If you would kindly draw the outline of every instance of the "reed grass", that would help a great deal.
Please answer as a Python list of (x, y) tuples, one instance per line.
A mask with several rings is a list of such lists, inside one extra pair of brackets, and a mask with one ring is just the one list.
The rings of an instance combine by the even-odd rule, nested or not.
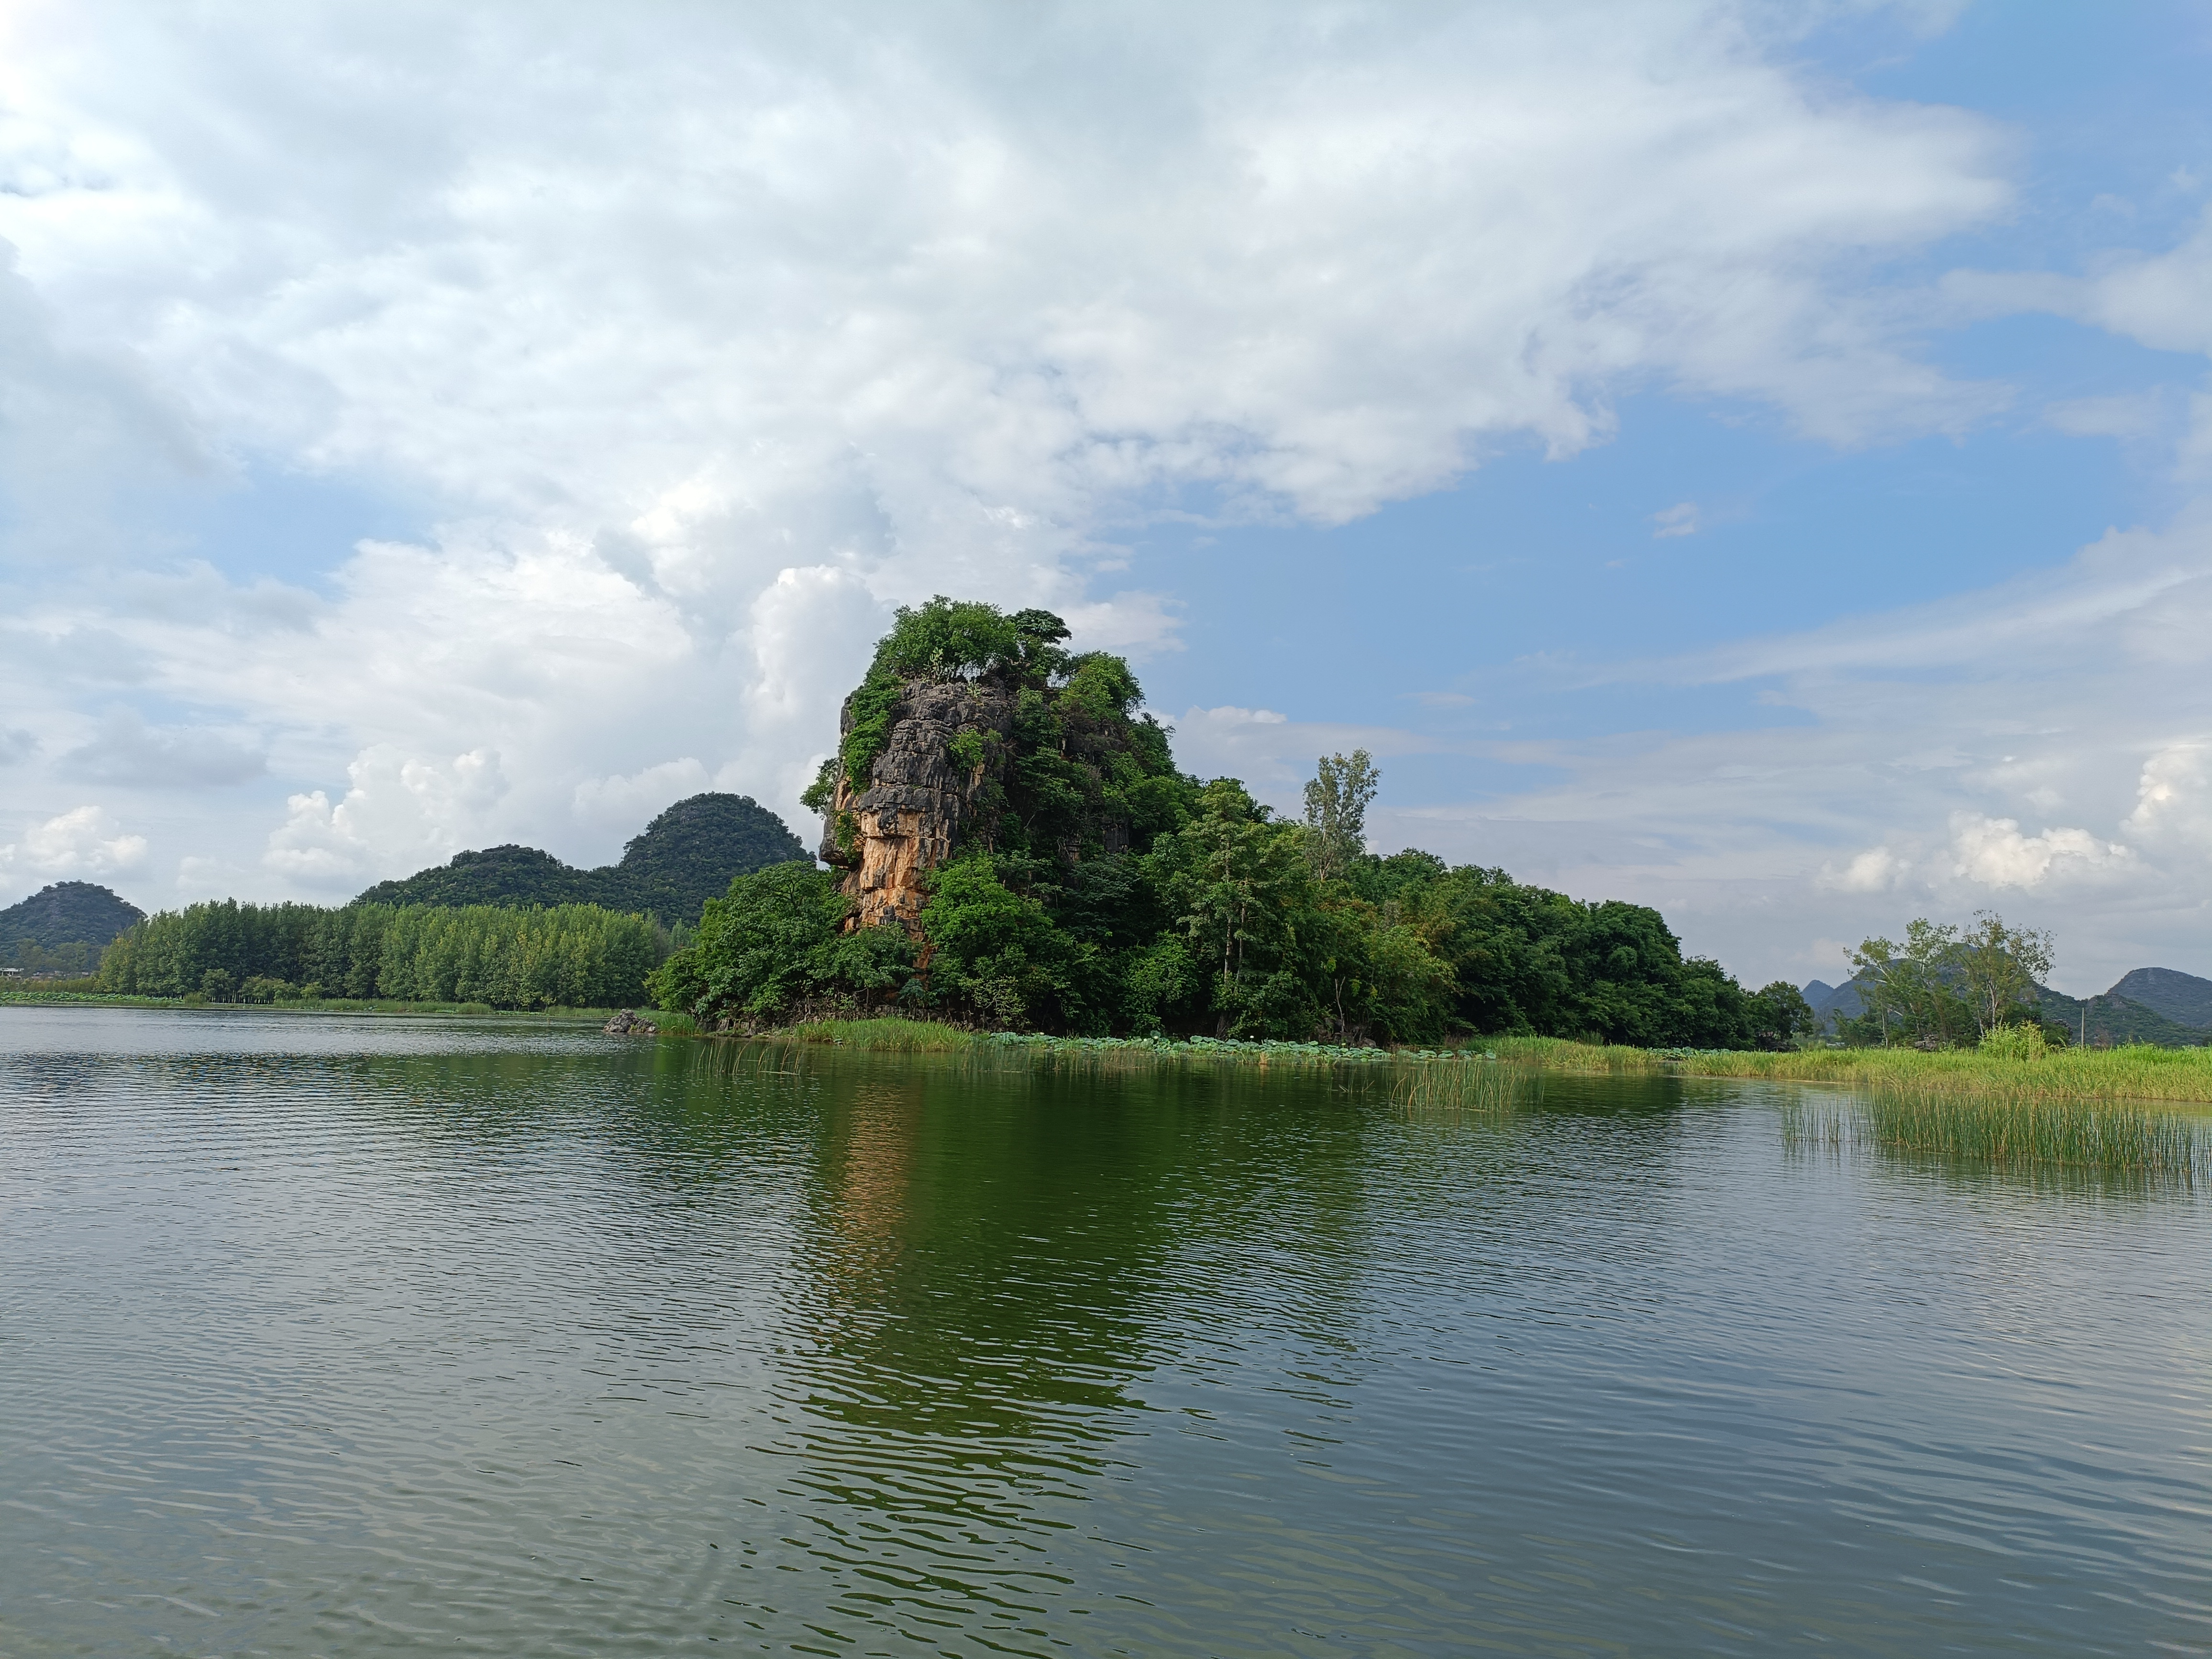
[(2145, 1044), (2105, 1049), (2052, 1049), (2032, 1059), (1976, 1049), (1926, 1052), (1911, 1049), (1821, 1048), (1773, 1053), (1622, 1048), (1547, 1038), (1498, 1037), (1484, 1041), (1498, 1058), (1576, 1073), (1643, 1073), (1844, 1084), (1868, 1090), (1893, 1086), (1931, 1088), (1952, 1095), (1987, 1097), (2014, 1101), (2088, 1101), (2212, 1103), (2212, 1048), (2167, 1048)]
[(1478, 1064), (1426, 1066), (1407, 1072), (1396, 1079), (1390, 1095), (1394, 1104), (1413, 1113), (1498, 1116), (1542, 1103), (1546, 1074), (1542, 1069), (1522, 1065)]
[(2192, 1176), (2200, 1156), (2200, 1136), (2195, 1127), (2172, 1115), (2113, 1103), (1972, 1095), (1891, 1084), (1869, 1095), (1865, 1106), (1875, 1139), (1881, 1145), (1913, 1152), (2001, 1163), (2044, 1163)]
[(1867, 1092), (1897, 1086), (2002, 1101), (2212, 1103), (2212, 1049), (2172, 1049), (2137, 1044), (2108, 1050), (2052, 1050), (2032, 1059), (1983, 1050), (1814, 1049), (1775, 1053), (1643, 1048), (1537, 1036), (1488, 1036), (1461, 1048), (1396, 1051), (1304, 1042), (1079, 1037), (974, 1031), (933, 1022), (886, 1018), (816, 1021), (768, 1034), (771, 1037), (875, 1050), (936, 1052), (988, 1046), (1061, 1058), (1117, 1056), (1116, 1066), (1200, 1062), (1269, 1067), (1390, 1067), (1416, 1074), (1480, 1071), (1484, 1062), (1579, 1075), (1668, 1075), (1842, 1084)]
[(968, 1048), (979, 1041), (975, 1033), (941, 1023), (886, 1017), (872, 1018), (817, 1020), (767, 1034), (768, 1037), (810, 1044), (832, 1045), (871, 1051), (915, 1052), (941, 1052)]
[(2057, 1166), (2175, 1179), (2191, 1185), (2208, 1158), (2208, 1138), (2201, 1122), (2146, 1107), (2116, 1103), (1961, 1093), (1908, 1082), (1885, 1082), (1862, 1097), (1793, 1099), (1784, 1107), (1784, 1144), (1793, 1150), (1845, 1148), (1863, 1142), (1891, 1151), (1948, 1160), (2002, 1166)]
[(1972, 1049), (1929, 1053), (1897, 1049), (1814, 1050), (1775, 1054), (1695, 1054), (1668, 1057), (1663, 1066), (1681, 1074), (1846, 1083), (1870, 1091), (1917, 1091), (2014, 1103), (2079, 1102), (2212, 1103), (2212, 1050), (2133, 1045), (2107, 1050), (2057, 1049), (2034, 1059), (2016, 1059)]

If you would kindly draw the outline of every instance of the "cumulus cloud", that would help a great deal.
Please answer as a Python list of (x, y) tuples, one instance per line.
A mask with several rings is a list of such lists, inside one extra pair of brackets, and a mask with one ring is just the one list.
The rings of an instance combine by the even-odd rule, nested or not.
[(1872, 893), (1886, 891), (1898, 885), (1911, 868), (1909, 862), (1885, 845), (1862, 851), (1850, 858), (1840, 868), (1825, 862), (1820, 869), (1820, 884), (1833, 890), (1854, 893)]
[(2197, 737), (2159, 746), (2143, 761), (2137, 786), (2136, 806), (2122, 824), (2123, 833), (2130, 840), (2148, 847), (2194, 852), (2212, 851), (2212, 738)]
[(329, 889), (359, 884), (396, 869), (413, 869), (440, 862), (477, 839), (489, 820), (490, 810), (508, 790), (498, 753), (482, 748), (443, 759), (407, 755), (386, 744), (365, 750), (349, 768), (349, 787), (335, 805), (321, 789), (290, 796), (285, 822), (269, 835), (263, 866), (309, 888)]
[(2035, 890), (2051, 879), (2101, 874), (2131, 860), (2131, 850), (2121, 843), (2102, 842), (2080, 828), (2052, 828), (2033, 836), (2023, 834), (2017, 820), (1959, 811), (1950, 818), (1955, 873), (1968, 880), (1998, 889)]
[[(2003, 210), (1995, 132), (1955, 111), (1814, 94), (1709, 6), (1568, 7), (1543, 27), (1484, 9), (1377, 16), (1235, 7), (1145, 14), (1110, 29), (1064, 10), (994, 19), (875, 9), (862, 27), (742, 13), (487, 9), (470, 30), (362, 27), (343, 14), (306, 14), (284, 30), (192, 23), (130, 5), (32, 13), (7, 44), (52, 163), (0, 215), (35, 281), (163, 366), (217, 424), (331, 463), (402, 464), (483, 503), (532, 514), (559, 501), (629, 530), (663, 582), (711, 582), (718, 547), (760, 537), (866, 548), (927, 539), (1032, 552), (1066, 537), (1089, 501), (1162, 478), (1208, 482), (1337, 520), (1449, 479), (1482, 434), (1528, 432), (1564, 453), (1604, 434), (1607, 377), (1656, 371), (1706, 389), (1771, 399), (1824, 436), (1959, 427), (1992, 404), (1911, 357), (1881, 313), (1825, 282), (1832, 259), (1921, 242)], [(216, 143), (200, 88), (221, 74), (228, 128)], [(374, 171), (317, 169), (335, 149), (387, 158)], [(383, 66), (374, 100), (355, 90), (363, 55)]]
[(149, 846), (146, 836), (126, 832), (112, 815), (99, 805), (87, 804), (29, 827), (15, 842), (0, 846), (0, 875), (41, 878), (100, 878), (133, 871), (143, 865)]

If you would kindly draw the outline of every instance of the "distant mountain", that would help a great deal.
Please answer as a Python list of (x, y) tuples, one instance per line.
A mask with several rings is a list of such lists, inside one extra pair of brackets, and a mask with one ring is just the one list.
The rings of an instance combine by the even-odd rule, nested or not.
[[(2038, 987), (2039, 1009), (2045, 1018), (2064, 1025), (2079, 1041), (2085, 1030), (2092, 1046), (2145, 1042), (2167, 1047), (2195, 1047), (2212, 1042), (2212, 1030), (2177, 1021), (2156, 1009), (2130, 999), (2107, 994), (2087, 1000), (2072, 998), (2043, 987)], [(2144, 973), (2166, 973), (2172, 970), (2136, 970), (2128, 979)]]
[(2212, 1028), (2212, 981), (2169, 969), (2144, 968), (2132, 970), (2111, 988), (2105, 996), (2122, 998), (2186, 1027)]
[(402, 880), (382, 882), (359, 895), (359, 902), (454, 907), (473, 904), (524, 905), (591, 902), (624, 911), (650, 912), (666, 923), (696, 923), (705, 900), (725, 893), (732, 877), (811, 855), (781, 818), (748, 797), (707, 793), (677, 803), (662, 813), (627, 845), (618, 864), (580, 871), (539, 850), (513, 844), (459, 854), (449, 862)]
[(50, 885), (15, 904), (0, 911), (0, 954), (12, 954), (19, 945), (28, 943), (46, 950), (70, 944), (103, 946), (143, 917), (144, 913), (104, 886), (71, 880)]
[[(2079, 1042), (2084, 1035), (2092, 1046), (2145, 1042), (2171, 1048), (2212, 1045), (2212, 981), (2169, 969), (2145, 969), (2132, 971), (2106, 994), (2092, 999), (2075, 999), (2041, 985), (2035, 988), (2041, 1017), (2064, 1026)], [(1803, 988), (1808, 1004), (1825, 1026), (1832, 1028), (1837, 1019), (1857, 1018), (1864, 1010), (1855, 980), (1836, 987), (1815, 979)], [(2202, 1010), (2203, 1018), (2179, 1018)]]
[(1834, 1017), (1856, 1018), (1863, 1012), (1863, 1006), (1855, 981), (1847, 981), (1838, 988), (1816, 979), (1803, 987), (1803, 994), (1815, 1017), (1826, 1023), (1832, 1023)]

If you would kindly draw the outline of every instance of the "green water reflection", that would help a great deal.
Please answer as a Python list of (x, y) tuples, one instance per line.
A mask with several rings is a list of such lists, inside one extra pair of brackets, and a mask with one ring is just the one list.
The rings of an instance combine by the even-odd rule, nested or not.
[(600, 1653), (710, 1647), (835, 1653), (1751, 1652), (1812, 1642), (1847, 1652), (2204, 1650), (2208, 1639), (2206, 1207), (2196, 1194), (1919, 1164), (1790, 1138), (1781, 1091), (1666, 1079), (1547, 1079), (1507, 1110), (1437, 1114), (1394, 1104), (1385, 1079), (1185, 1069), (1130, 1072), (435, 1026), (107, 1020), (0, 1027), (0, 1202), (8, 1269), (0, 1279), (0, 1652)]

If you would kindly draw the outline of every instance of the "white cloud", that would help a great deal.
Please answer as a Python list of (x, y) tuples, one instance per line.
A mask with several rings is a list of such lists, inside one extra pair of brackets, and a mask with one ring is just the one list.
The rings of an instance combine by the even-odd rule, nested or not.
[(825, 554), (926, 556), (994, 574), (1080, 544), (1099, 505), (1160, 482), (1208, 484), (1335, 520), (1449, 481), (1486, 435), (1529, 433), (1564, 454), (1607, 434), (1606, 383), (1639, 374), (1774, 402), (1824, 437), (1960, 428), (1997, 402), (1916, 362), (1881, 309), (1829, 284), (1830, 264), (1926, 241), (2005, 209), (1996, 131), (1954, 110), (1839, 96), (1762, 58), (1726, 9), (1554, 7), (1545, 22), (1489, 9), (1371, 15), (1236, 6), (1134, 13), (1106, 27), (1080, 12), (968, 18), (864, 8), (859, 21), (741, 10), (480, 9), (460, 33), (434, 12), (298, 14), (282, 28), (119, 3), (22, 12), (5, 42), (21, 193), (0, 199), (0, 228), (68, 327), (139, 352), (227, 441), (424, 477), (477, 509), (628, 535), (672, 593), (743, 586)]
[(406, 755), (386, 744), (364, 750), (349, 768), (349, 788), (335, 805), (321, 789), (290, 796), (285, 822), (270, 835), (263, 867), (312, 889), (355, 887), (397, 870), (411, 871), (441, 861), (477, 838), (490, 821), (490, 811), (508, 789), (497, 752), (481, 748), (442, 760)]
[(2055, 402), (2045, 406), (2043, 418), (2056, 429), (2076, 436), (2110, 436), (2126, 439), (2147, 438), (2160, 430), (2167, 422), (2166, 400), (2159, 394), (2146, 392), (2093, 397)]
[(2129, 839), (2148, 847), (2184, 851), (2212, 851), (2212, 738), (2199, 737), (2160, 745), (2144, 759), (2138, 781), (2136, 805), (2121, 826)]
[(1911, 866), (1885, 845), (1855, 854), (1840, 869), (1823, 862), (1818, 884), (1834, 890), (1857, 893), (1884, 892), (1898, 885), (1909, 872)]
[(143, 865), (149, 848), (146, 836), (130, 833), (103, 807), (86, 804), (27, 828), (18, 842), (0, 847), (0, 876), (100, 879), (133, 871)]
[(1685, 537), (1696, 533), (1700, 527), (1698, 505), (1692, 501), (1684, 501), (1650, 515), (1654, 526), (1654, 539)]
[(2212, 316), (2208, 316), (2203, 296), (2212, 286), (2212, 210), (2209, 209), (2191, 237), (2164, 253), (2138, 258), (2116, 260), (2081, 286), (2076, 309), (2087, 321), (2161, 349), (2212, 354)]

